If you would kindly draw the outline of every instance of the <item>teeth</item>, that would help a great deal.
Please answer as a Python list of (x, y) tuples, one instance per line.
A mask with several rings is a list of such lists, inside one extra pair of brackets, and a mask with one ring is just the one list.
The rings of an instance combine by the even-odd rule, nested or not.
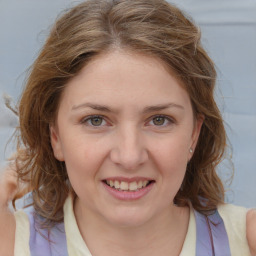
[(119, 181), (115, 181), (114, 183), (114, 187), (117, 189), (121, 188), (120, 187), (120, 185)]
[(150, 182), (148, 181), (143, 181), (142, 186), (145, 187), (146, 187), (146, 185)]
[(120, 185), (120, 189), (123, 190), (128, 190), (129, 185), (128, 184), (127, 182), (122, 181)]
[(130, 191), (134, 191), (138, 189), (138, 186), (136, 181), (133, 182), (129, 184), (129, 189)]
[(148, 185), (149, 181), (137, 181), (139, 182), (134, 181), (130, 183), (124, 181), (110, 180), (106, 180), (106, 182), (109, 186), (121, 191), (135, 191), (142, 188), (146, 187)]

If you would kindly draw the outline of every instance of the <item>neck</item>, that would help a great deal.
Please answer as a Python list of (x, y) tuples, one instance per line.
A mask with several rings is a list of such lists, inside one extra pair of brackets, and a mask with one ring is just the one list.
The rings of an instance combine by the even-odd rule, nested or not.
[(161, 255), (179, 255), (186, 235), (189, 221), (189, 208), (182, 208), (173, 206), (163, 212), (158, 216), (143, 224), (141, 226), (127, 227), (114, 226), (93, 213), (86, 211), (75, 204), (74, 210), (80, 232), (90, 251), (95, 256), (112, 256), (121, 255), (125, 256), (136, 255), (146, 256)]

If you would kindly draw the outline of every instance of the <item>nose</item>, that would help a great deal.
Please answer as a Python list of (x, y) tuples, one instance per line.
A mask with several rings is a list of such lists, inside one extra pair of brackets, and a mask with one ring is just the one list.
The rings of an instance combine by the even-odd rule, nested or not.
[(126, 127), (118, 131), (114, 139), (114, 145), (110, 153), (110, 158), (114, 163), (119, 165), (126, 170), (135, 170), (142, 165), (148, 160), (148, 153), (143, 136), (139, 130), (135, 128), (130, 127)]

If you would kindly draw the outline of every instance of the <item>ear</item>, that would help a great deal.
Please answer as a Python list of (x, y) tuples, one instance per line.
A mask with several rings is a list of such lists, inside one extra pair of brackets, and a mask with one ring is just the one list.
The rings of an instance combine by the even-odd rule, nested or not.
[(50, 128), (50, 134), (51, 144), (55, 158), (60, 161), (64, 161), (64, 156), (63, 154), (61, 141), (59, 136), (58, 129), (56, 126), (50, 125), (49, 130)]
[[(201, 129), (202, 126), (204, 121), (204, 116), (202, 115), (198, 115), (195, 120), (194, 128), (193, 130), (191, 144), (189, 151), (190, 151), (188, 159), (188, 161), (192, 158), (193, 154), (193, 153), (195, 150), (197, 144)], [(191, 148), (191, 152), (190, 150)]]

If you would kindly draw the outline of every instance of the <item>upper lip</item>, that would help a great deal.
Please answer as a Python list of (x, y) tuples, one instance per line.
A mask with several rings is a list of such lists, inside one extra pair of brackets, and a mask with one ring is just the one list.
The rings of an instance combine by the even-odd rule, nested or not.
[(124, 181), (130, 183), (136, 181), (136, 182), (141, 181), (150, 181), (154, 180), (154, 179), (146, 177), (139, 177), (141, 176), (133, 177), (127, 177), (115, 176), (111, 176), (113, 177), (109, 177), (102, 180), (104, 181), (105, 180), (110, 180), (121, 181), (119, 182)]

